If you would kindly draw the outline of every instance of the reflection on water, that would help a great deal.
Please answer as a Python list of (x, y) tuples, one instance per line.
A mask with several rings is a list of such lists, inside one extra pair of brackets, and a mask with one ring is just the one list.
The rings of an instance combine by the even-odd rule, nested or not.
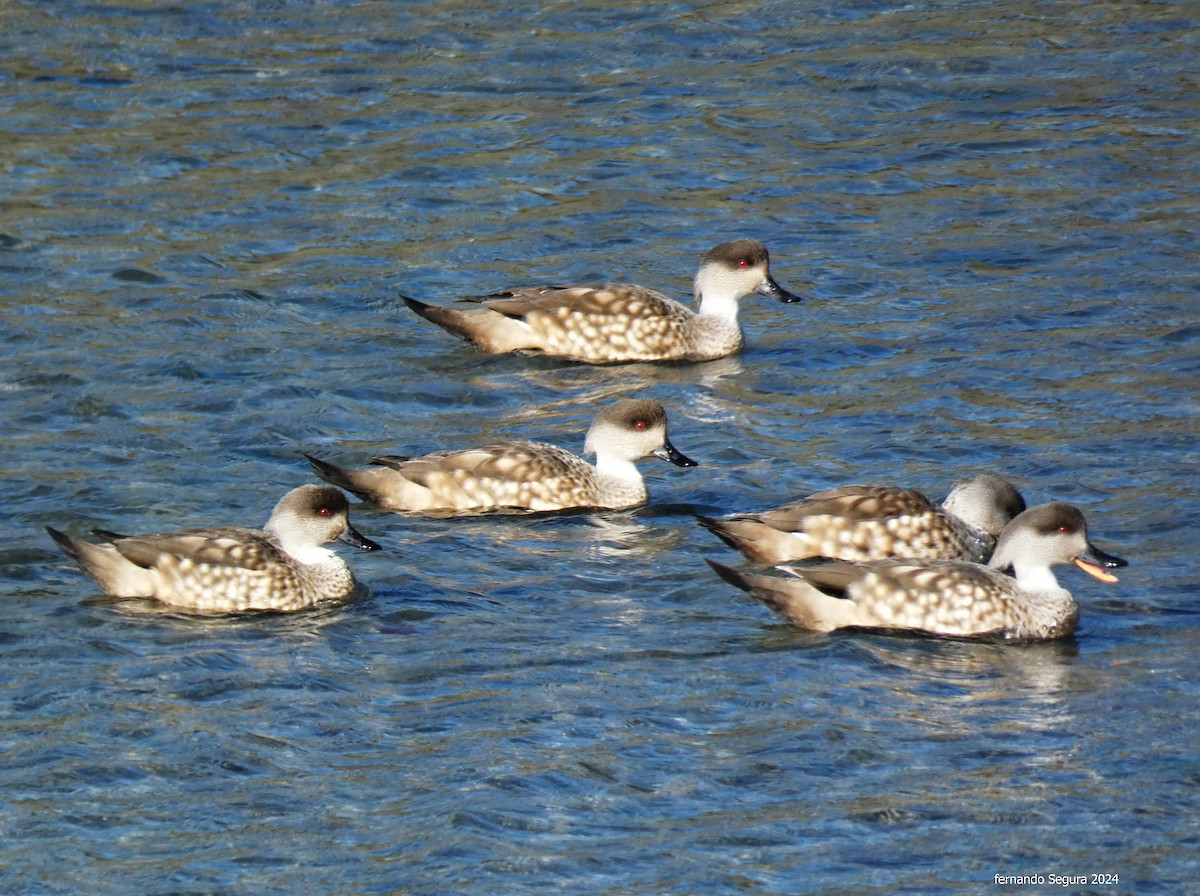
[[(11, 47), (0, 73), (6, 137), (0, 251), (4, 516), (0, 746), (0, 887), (6, 892), (766, 893), (981, 892), (998, 873), (1116, 873), (1123, 893), (1181, 893), (1196, 879), (1195, 639), (1196, 419), (1196, 129), (1193, 23), (1181, 4), (807, 5), (462, 4), (89, 4), (68, 2), (6, 6)], [(195, 621), (133, 601), (106, 601), (47, 541), (42, 526), (158, 531), (223, 520), (261, 523), (280, 493), (310, 477), (300, 451), (349, 458), (529, 437), (579, 451), (598, 406), (630, 392), (660, 399), (693, 470), (643, 462), (651, 503), (630, 513), (433, 518), (354, 507), (355, 518), (386, 550), (352, 558), (370, 598), (297, 616)], [(1072, 577), (1083, 616), (1074, 642), (1022, 647), (798, 632), (711, 575), (702, 558), (731, 558), (691, 517), (759, 508), (844, 482), (892, 482), (936, 493), (979, 469), (1011, 475), (1032, 503), (1061, 497), (1083, 505), (1094, 536), (1132, 564), (1111, 588)], [(806, 297), (797, 306), (743, 301), (744, 352), (711, 364), (590, 366), (483, 354), (431, 328), (400, 305), (397, 293), (439, 300), (527, 283), (630, 281), (687, 299), (697, 261), (712, 244), (746, 235), (765, 241), (778, 279)]]

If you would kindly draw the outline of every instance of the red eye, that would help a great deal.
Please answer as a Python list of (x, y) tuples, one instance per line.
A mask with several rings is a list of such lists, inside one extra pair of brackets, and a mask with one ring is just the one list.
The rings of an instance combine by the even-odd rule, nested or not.
[(323, 506), (317, 511), (319, 515), (325, 517), (330, 516), (332, 512), (329, 507)]
[(745, 259), (739, 259), (738, 264), (739, 268), (745, 268), (750, 266), (749, 260)]
[(1070, 530), (1067, 525), (1060, 525), (1058, 528), (1058, 532), (1061, 534), (1068, 534)]
[(638, 420), (634, 421), (634, 428), (639, 431), (647, 429), (648, 424), (643, 420)]

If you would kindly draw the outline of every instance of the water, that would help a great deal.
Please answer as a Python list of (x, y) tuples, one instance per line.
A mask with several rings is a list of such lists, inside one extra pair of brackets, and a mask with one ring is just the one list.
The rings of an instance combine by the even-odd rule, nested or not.
[[(0, 610), (0, 890), (13, 893), (719, 893), (1198, 892), (1197, 611), (1198, 128), (1197, 9), (1187, 4), (551, 4), (7, 3), (0, 232), (4, 521)], [(374, 593), (351, 607), (282, 618), (196, 621), (107, 600), (54, 550), (42, 526), (150, 531), (213, 522), (260, 525), (281, 493), (309, 479), (300, 450), (342, 461), (518, 436), (579, 448), (597, 404), (629, 392), (664, 401), (677, 447), (702, 463), (690, 471), (645, 461), (652, 504), (635, 512), (542, 518), (410, 519), (355, 506), (354, 523), (388, 550), (347, 557)], [(1083, 608), (1072, 642), (1021, 647), (810, 634), (791, 628), (710, 574), (701, 558), (736, 559), (689, 516), (751, 510), (847, 481), (898, 482), (942, 496), (953, 480), (983, 468), (1008, 473), (1033, 502), (1061, 498), (1083, 506), (1098, 544), (1132, 561), (1115, 586), (1062, 570)], [(434, 300), (525, 283), (627, 279), (686, 296), (698, 257), (717, 242), (744, 234), (765, 240), (779, 282), (809, 298), (799, 306), (745, 300), (746, 352), (713, 364), (596, 368), (478, 354), (405, 310), (397, 292)], [(1043, 884), (997, 886), (995, 875), (1041, 875)]]

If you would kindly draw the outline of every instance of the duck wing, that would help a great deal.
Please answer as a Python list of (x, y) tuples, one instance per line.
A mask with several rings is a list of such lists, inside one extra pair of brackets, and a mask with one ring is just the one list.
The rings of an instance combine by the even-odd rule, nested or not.
[(159, 534), (124, 537), (112, 542), (113, 547), (126, 559), (138, 566), (149, 569), (161, 566), (166, 562), (185, 562), (198, 565), (234, 567), (259, 571), (275, 566), (288, 567), (287, 560), (280, 549), (263, 533), (255, 530), (233, 527), (210, 527)]
[(654, 290), (633, 284), (609, 283), (580, 286), (546, 286), (515, 289), (467, 299), (484, 305), (492, 310), (511, 318), (522, 319), (533, 313), (556, 315), (576, 314), (589, 315), (627, 315), (634, 317), (665, 315), (671, 316), (690, 311), (683, 305)]
[(911, 489), (889, 486), (850, 485), (818, 492), (799, 500), (760, 513), (743, 515), (784, 531), (801, 531), (806, 521), (814, 517), (834, 517), (851, 524), (908, 515), (913, 516), (931, 513), (941, 515), (941, 509), (921, 493)]

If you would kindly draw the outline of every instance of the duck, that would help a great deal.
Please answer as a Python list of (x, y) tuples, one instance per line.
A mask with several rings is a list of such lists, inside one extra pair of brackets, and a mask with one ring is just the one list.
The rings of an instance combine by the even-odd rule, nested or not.
[(822, 491), (766, 511), (737, 514), (722, 518), (696, 516), (700, 524), (753, 561), (774, 565), (816, 557), (856, 561), (897, 557), (931, 559), (958, 559), (986, 563), (1002, 530), (1015, 516), (1026, 509), (1025, 499), (1010, 481), (988, 472), (955, 483), (940, 507), (918, 490), (892, 485), (848, 485)]
[(177, 611), (200, 615), (220, 615), (270, 611), (289, 612), (309, 608), (324, 602), (345, 600), (361, 592), (361, 587), (342, 559), (323, 545), (336, 541), (369, 551), (380, 550), (380, 545), (359, 533), (349, 522), (349, 501), (341, 491), (331, 486), (310, 484), (290, 490), (279, 500), (262, 530), (228, 526), (187, 529), (157, 534), (126, 536), (104, 530), (93, 530), (103, 543), (86, 542), (47, 525), (48, 533), (63, 553), (80, 567), (108, 595), (123, 598), (149, 598)]
[(1108, 570), (1128, 565), (1125, 560), (1102, 551), (1090, 542), (1083, 513), (1073, 505), (1052, 501), (1024, 510), (1004, 528), (988, 566), (961, 560), (890, 559), (859, 562), (836, 561), (781, 567), (790, 577), (747, 573), (710, 560), (706, 561), (723, 580), (747, 592), (803, 629), (819, 632), (849, 629), (903, 632), (940, 637), (1030, 641), (1062, 639), (1074, 634), (1079, 615), (1078, 605), (1070, 593), (1059, 585), (1051, 567), (1070, 562), (1106, 584), (1118, 581)]
[(704, 255), (694, 281), (696, 311), (652, 289), (628, 283), (514, 288), (489, 295), (462, 298), (483, 307), (466, 310), (428, 304), (406, 296), (399, 296), (411, 310), (478, 348), (491, 353), (532, 352), (590, 364), (671, 361), (699, 362), (723, 358), (740, 350), (744, 339), (737, 320), (740, 299), (755, 292), (788, 304), (802, 299), (782, 287), (771, 277), (767, 247), (756, 239), (738, 239), (715, 246)]
[(317, 476), (383, 509), (448, 515), (494, 511), (557, 511), (572, 508), (627, 509), (646, 502), (648, 492), (634, 461), (653, 455), (681, 467), (693, 467), (698, 464), (678, 451), (668, 438), (666, 411), (658, 401), (642, 398), (623, 398), (598, 413), (587, 434), (583, 451), (596, 457), (595, 465), (558, 446), (532, 441), (506, 441), (468, 449), (439, 451), (419, 457), (375, 456), (368, 462), (379, 469), (350, 469), (304, 454)]

